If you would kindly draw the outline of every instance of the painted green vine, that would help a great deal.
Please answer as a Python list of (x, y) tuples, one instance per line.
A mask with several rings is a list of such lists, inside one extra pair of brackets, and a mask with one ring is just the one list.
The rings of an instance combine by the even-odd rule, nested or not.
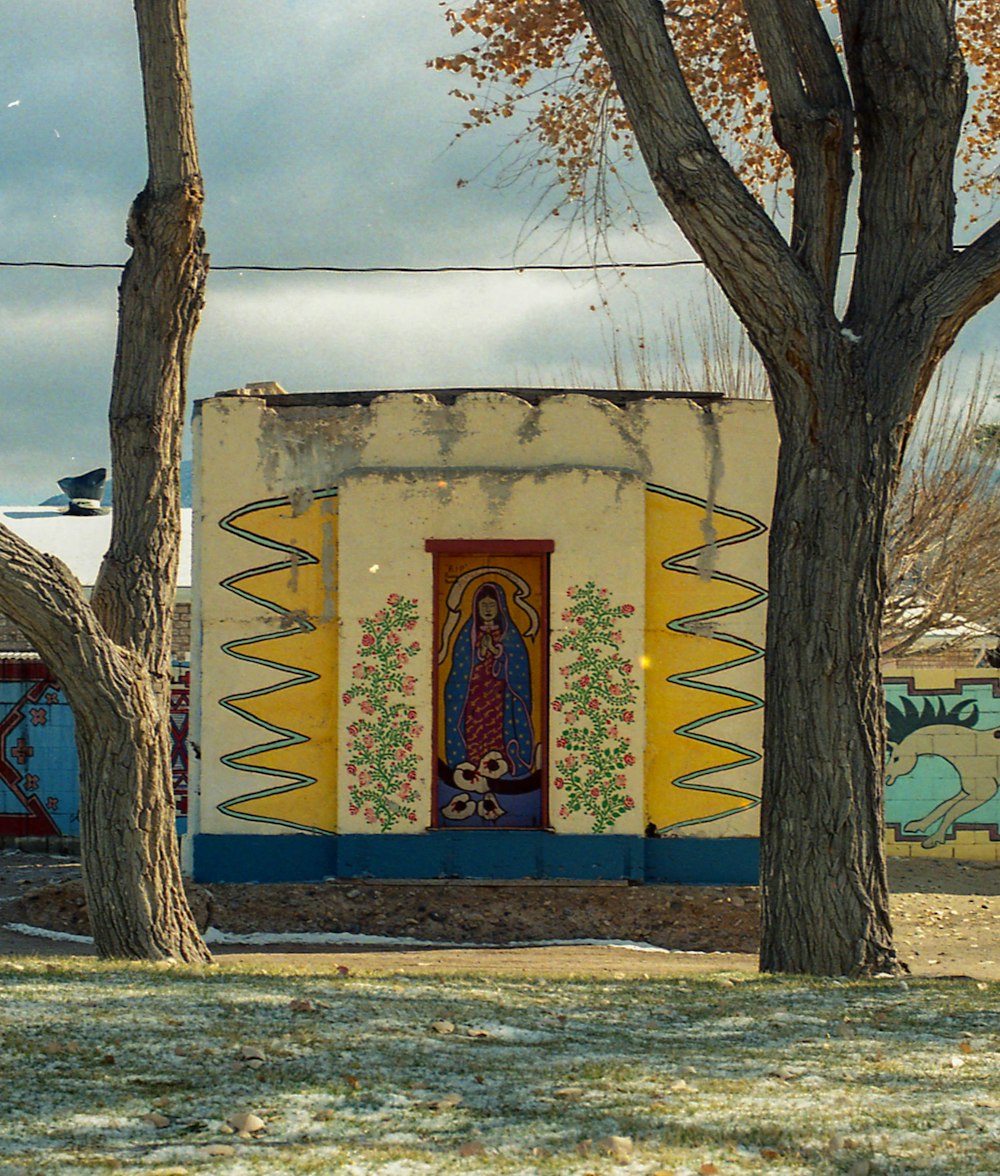
[(352, 667), (352, 685), (341, 695), (344, 706), (356, 707), (357, 715), (347, 724), (346, 761), (350, 815), (362, 815), (367, 823), (385, 832), (405, 823), (417, 823), (416, 806), (422, 797), (416, 783), (421, 756), (414, 748), (423, 731), (411, 701), (418, 680), (407, 670), (411, 661), (420, 651), (420, 643), (407, 637), (418, 624), (418, 602), (393, 593), (372, 617), (360, 618), (361, 635), (356, 662)]
[(620, 653), (623, 641), (621, 626), (635, 611), (633, 604), (614, 605), (608, 590), (591, 582), (566, 589), (571, 602), (560, 616), (566, 627), (552, 646), (554, 653), (572, 656), (558, 671), (565, 678), (564, 689), (552, 700), (552, 709), (561, 715), (563, 727), (556, 741), (557, 754), (553, 787), (563, 795), (558, 814), (563, 819), (580, 812), (592, 819), (592, 833), (608, 832), (619, 818), (635, 807), (635, 798), (628, 792), (625, 768), (636, 764), (628, 729), (634, 721), (638, 688), (634, 664)]

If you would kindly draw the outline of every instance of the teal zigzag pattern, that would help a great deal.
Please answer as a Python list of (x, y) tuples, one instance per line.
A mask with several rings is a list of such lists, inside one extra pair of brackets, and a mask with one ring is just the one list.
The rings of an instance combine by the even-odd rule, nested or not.
[[(745, 705), (728, 707), (679, 726), (675, 734), (730, 751), (741, 757), (736, 762), (702, 768), (675, 778), (672, 783), (679, 788), (705, 790), (751, 802), (750, 806), (740, 804), (713, 816), (676, 822), (657, 831), (665, 833), (687, 826), (722, 819), (760, 804), (759, 797), (743, 790), (696, 783), (708, 776), (760, 761), (760, 752), (702, 732), (702, 728), (734, 715), (761, 709), (764, 704), (759, 696), (716, 683), (702, 681), (708, 677), (764, 658), (764, 648), (737, 635), (713, 630), (711, 639), (745, 650), (744, 654), (703, 668), (681, 672), (667, 677), (670, 683), (738, 700)], [(705, 622), (747, 611), (765, 600), (768, 594), (762, 587), (748, 580), (716, 570), (711, 573), (711, 579), (743, 587), (750, 594), (746, 600), (723, 608), (700, 611), (669, 622), (667, 628), (676, 633), (704, 636), (700, 629)], [(764, 523), (750, 514), (714, 504), (713, 513), (747, 523), (747, 531), (715, 541), (716, 549), (759, 538), (767, 529)], [(686, 575), (699, 575), (698, 568), (684, 561), (696, 560), (708, 545), (703, 544), (662, 561), (661, 568)], [(707, 509), (708, 501), (693, 495), (648, 483), (647, 491)]]
[[(306, 831), (328, 834), (327, 830), (294, 822), (233, 811), (233, 805), (295, 790), (316, 782), (316, 778), (307, 774), (279, 770), (243, 761), (263, 753), (308, 742), (308, 736), (262, 719), (241, 707), (240, 702), (285, 690), (318, 679), (319, 674), (244, 651), (262, 641), (271, 641), (316, 629), (307, 619), (301, 618), (294, 627), (226, 642), (221, 647), (224, 653), (238, 660), (266, 667), (291, 676), (284, 681), (249, 691), (230, 694), (220, 700), (219, 705), (271, 734), (275, 738), (220, 756), (221, 762), (237, 770), (283, 781), (219, 804), (218, 810), (236, 819), (282, 825)], [(278, 603), (238, 587), (242, 581), (259, 575), (287, 570), (292, 567), (319, 563), (311, 552), (260, 535), (239, 523), (245, 516), (267, 509), (290, 505), (289, 497), (281, 497), (252, 503), (230, 512), (218, 523), (223, 530), (262, 547), (285, 553), (286, 558), (237, 573), (221, 581), (221, 587), (248, 601), (283, 616), (288, 610)], [(313, 491), (313, 499), (336, 498), (336, 487)]]

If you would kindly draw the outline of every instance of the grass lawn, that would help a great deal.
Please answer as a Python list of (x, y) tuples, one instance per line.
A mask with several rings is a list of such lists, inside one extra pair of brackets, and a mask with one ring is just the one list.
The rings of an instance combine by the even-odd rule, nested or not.
[(199, 968), (9, 959), (0, 961), (0, 1176), (16, 1173), (376, 1173), (394, 1176), (440, 1173), (850, 1174), (934, 1172), (950, 1176), (1000, 1173), (1000, 986), (961, 980), (838, 982), (728, 976), (620, 981), (307, 974), (260, 966)]

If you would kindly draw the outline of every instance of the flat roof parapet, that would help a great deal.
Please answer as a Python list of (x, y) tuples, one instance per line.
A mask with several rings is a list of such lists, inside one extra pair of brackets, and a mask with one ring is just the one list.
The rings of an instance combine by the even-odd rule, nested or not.
[(726, 399), (722, 393), (703, 391), (696, 392), (672, 390), (563, 388), (485, 387), (387, 389), (301, 392), (288, 393), (279, 386), (252, 385), (243, 388), (217, 393), (216, 396), (248, 396), (262, 399), (268, 406), (277, 405), (284, 407), (329, 405), (338, 407), (367, 406), (380, 397), (411, 395), (431, 396), (443, 405), (453, 405), (464, 395), (483, 393), (497, 393), (517, 398), (536, 406), (544, 400), (559, 396), (580, 396), (607, 401), (622, 408), (641, 400), (688, 400), (700, 403), (716, 402)]

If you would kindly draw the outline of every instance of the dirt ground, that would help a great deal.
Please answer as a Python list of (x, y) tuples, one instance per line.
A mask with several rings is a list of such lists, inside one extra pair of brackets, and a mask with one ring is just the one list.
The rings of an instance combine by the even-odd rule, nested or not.
[[(264, 954), (306, 971), (345, 966), (356, 972), (411, 971), (481, 971), (493, 974), (587, 975), (665, 975), (713, 970), (755, 971), (759, 898), (756, 888), (533, 882), (490, 884), (450, 880), (430, 883), (342, 881), (297, 885), (191, 886), (190, 898), (200, 925), (234, 933), (342, 933), (404, 937), (442, 946), (280, 944), (266, 947), (212, 946), (219, 962), (245, 960)], [(915, 975), (960, 975), (1000, 981), (1000, 866), (932, 860), (890, 859), (892, 907), (898, 953)], [(0, 955), (92, 955), (90, 946), (11, 931), (10, 923), (86, 936), (90, 931), (76, 860), (9, 850), (0, 852)], [(668, 951), (639, 951), (613, 944), (525, 945), (542, 940), (611, 940), (645, 944)]]

